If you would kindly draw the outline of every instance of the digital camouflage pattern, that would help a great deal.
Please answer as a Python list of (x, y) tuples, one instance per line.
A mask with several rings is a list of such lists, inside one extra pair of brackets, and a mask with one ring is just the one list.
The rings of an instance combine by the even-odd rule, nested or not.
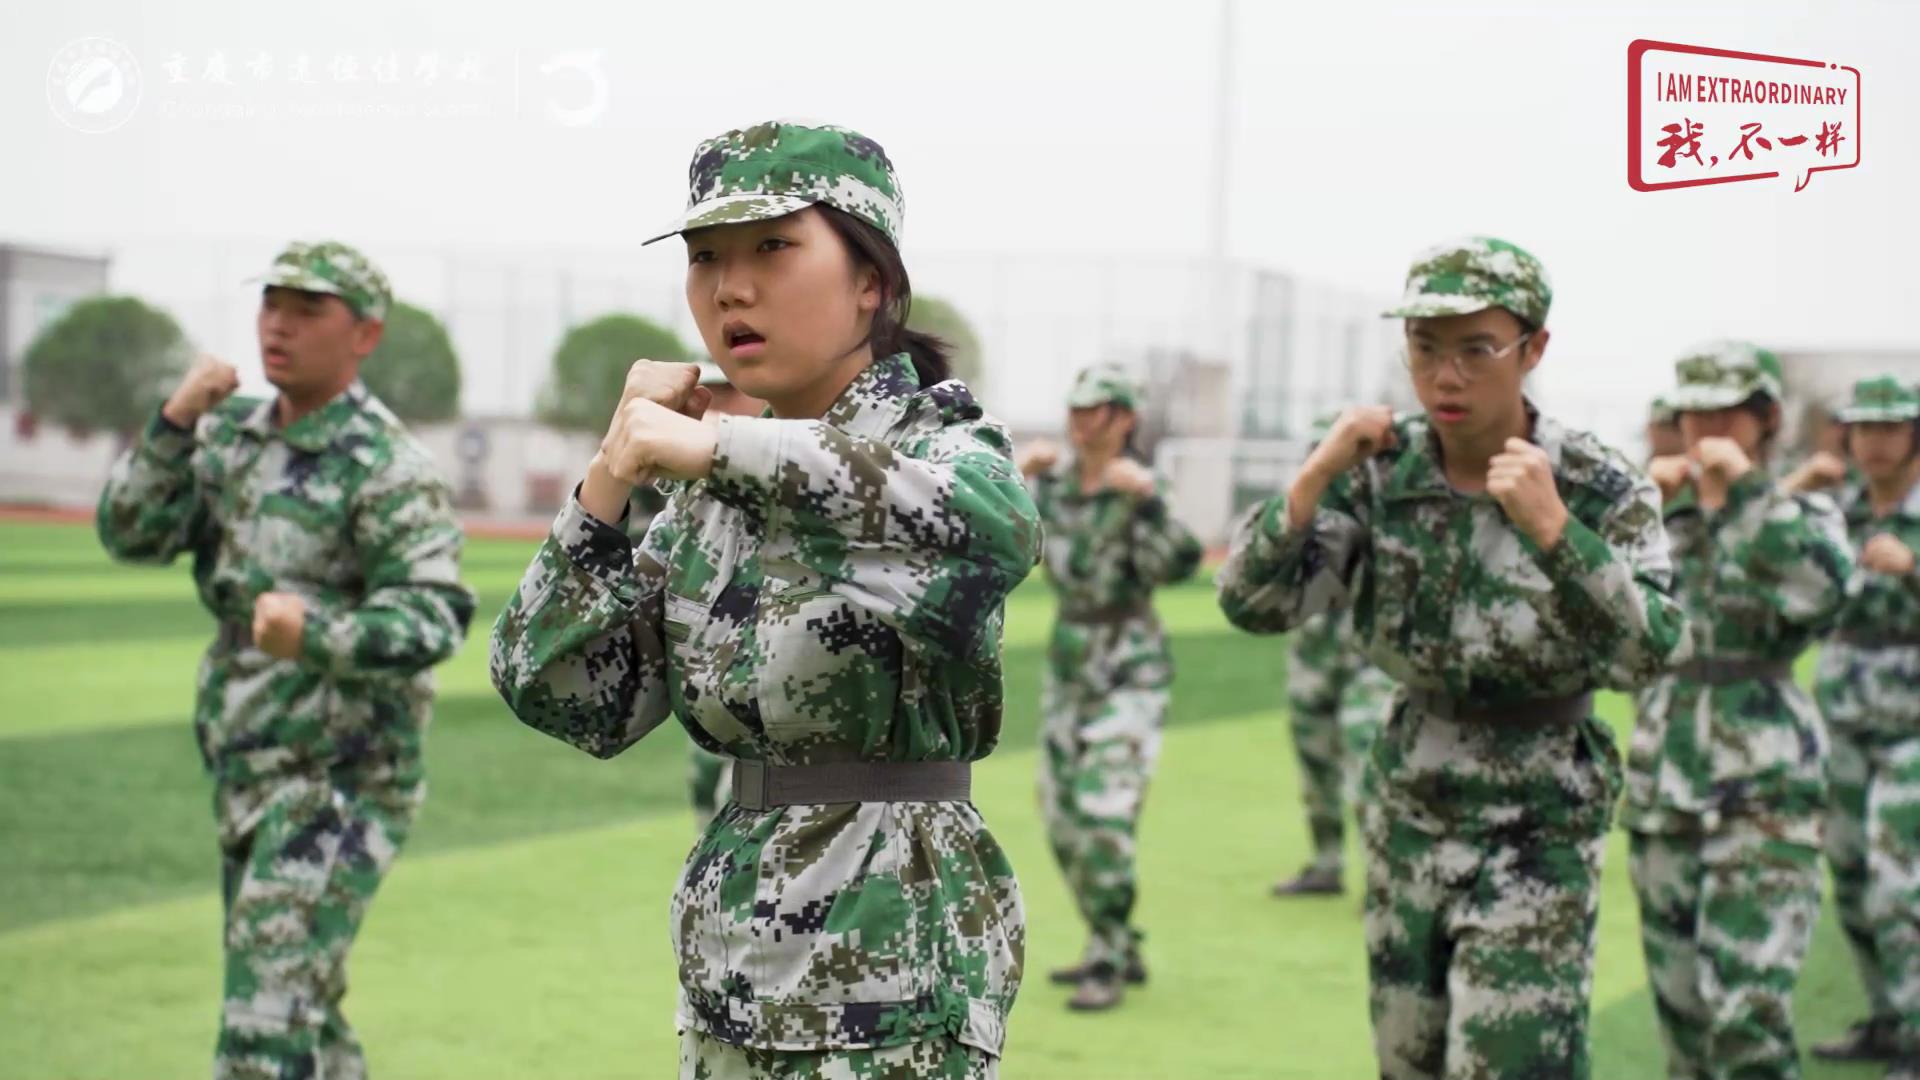
[(1504, 308), (1533, 327), (1544, 326), (1552, 301), (1551, 282), (1542, 263), (1527, 251), (1506, 241), (1489, 237), (1469, 237), (1435, 246), (1417, 257), (1407, 276), (1403, 298), (1398, 306), (1384, 313), (1389, 318), (1441, 317), (1470, 314), (1496, 307)]
[[(1366, 655), (1397, 682), (1483, 707), (1638, 685), (1689, 654), (1685, 618), (1668, 593), (1671, 573), (1656, 489), (1619, 454), (1589, 434), (1568, 429), (1528, 406), (1533, 441), (1546, 452), (1571, 517), (1561, 541), (1545, 553), (1511, 525), (1491, 496), (1454, 493), (1441, 468), (1437, 438), (1425, 417), (1397, 418), (1395, 444), (1341, 476), (1323, 496), (1309, 528), (1289, 529), (1284, 495), (1271, 499), (1241, 523), (1217, 580), (1221, 607), (1233, 624), (1253, 632), (1282, 632), (1321, 612), (1348, 608)], [(1403, 694), (1373, 747), (1365, 830), (1370, 857), (1366, 915), (1376, 1047), (1385, 1077), (1483, 1074), (1585, 1076), (1588, 1065), (1585, 1007), (1568, 1010), (1559, 1003), (1586, 995), (1592, 954), (1591, 885), (1620, 779), (1614, 747), (1605, 726), (1591, 716), (1577, 723), (1493, 723), (1434, 715), (1407, 705)], [(1537, 971), (1553, 988), (1502, 989), (1517, 970)]]
[(1772, 836), (1768, 820), (1743, 816), (1706, 833), (1632, 831), (1629, 868), (1640, 906), (1643, 947), (1653, 996), (1668, 1057), (1668, 1076), (1695, 1078), (1794, 1078), (1800, 1076), (1791, 1020), (1792, 995), (1820, 906), (1817, 849)]
[[(357, 383), (333, 401), (281, 430), (274, 422), (274, 402), (231, 398), (187, 432), (157, 415), (142, 439), (115, 463), (98, 506), (97, 529), (104, 547), (122, 561), (163, 564), (189, 554), (200, 599), (222, 629), (200, 662), (194, 724), (205, 764), (216, 779), (214, 811), (225, 868), (227, 976), (216, 1075), (222, 1077), (361, 1076), (360, 1051), (340, 1011), (346, 951), (381, 877), (402, 844), (424, 792), (421, 750), (434, 688), (430, 668), (458, 649), (472, 616), (475, 598), (457, 577), (462, 538), (448, 489), (424, 452), (386, 408)], [(297, 593), (309, 607), (301, 657), (280, 661), (253, 647), (250, 631), (255, 598), (267, 590)]]
[(1337, 874), (1344, 866), (1344, 809), (1359, 799), (1362, 772), (1373, 741), (1392, 710), (1397, 686), (1361, 654), (1352, 639), (1350, 622), (1342, 612), (1312, 616), (1294, 632), (1289, 649), (1287, 689), (1290, 709), (1289, 724), (1301, 775), (1301, 792), (1314, 854), (1313, 869)]
[[(1000, 639), (1005, 598), (1036, 562), (1040, 533), (1031, 498), (1011, 463), (1009, 437), (955, 380), (922, 389), (905, 354), (875, 361), (819, 421), (729, 417), (720, 420), (711, 476), (679, 487), (637, 551), (620, 528), (595, 520), (570, 500), (494, 628), (490, 661), (493, 682), (522, 721), (599, 757), (613, 757), (675, 714), (697, 743), (718, 754), (777, 763), (976, 760), (994, 749), (1003, 716)], [(1026, 928), (1012, 867), (971, 803), (868, 803), (781, 807), (754, 813), (729, 802), (693, 848), (670, 912), (682, 990), (681, 1025), (720, 1041), (763, 1050), (862, 1050), (949, 1039), (998, 1055), (1020, 976)]]
[(820, 1052), (772, 1050), (738, 1046), (695, 1031), (687, 1031), (681, 1038), (681, 1080), (943, 1080), (994, 1080), (998, 1075), (998, 1058), (983, 1051), (951, 1040), (932, 1040), (882, 1048)]
[(1783, 377), (1779, 359), (1772, 352), (1743, 341), (1715, 341), (1692, 348), (1676, 364), (1678, 386), (1666, 396), (1676, 412), (1711, 411), (1739, 405), (1756, 394), (1765, 394), (1775, 402), (1783, 401)]
[[(1825, 848), (1833, 877), (1835, 904), (1875, 1016), (1895, 1026), (1910, 1050), (1920, 1051), (1920, 896), (1920, 575), (1890, 576), (1856, 565), (1836, 622), (1837, 637), (1826, 642), (1820, 652), (1815, 693), (1832, 740), (1828, 769), (1830, 800), (1825, 825)], [(1888, 533), (1920, 551), (1920, 484), (1889, 514), (1876, 518), (1865, 490), (1849, 488), (1843, 508), (1850, 542), (1857, 553), (1873, 535)]]
[(709, 138), (698, 146), (689, 169), (689, 204), (686, 212), (645, 244), (697, 228), (778, 218), (821, 202), (874, 225), (898, 248), (904, 220), (904, 196), (890, 159), (878, 143), (844, 127), (768, 122)]
[[(274, 401), (233, 398), (203, 417), (193, 433), (175, 427), (157, 414), (143, 438), (115, 463), (98, 505), (97, 532), (108, 552), (121, 561), (162, 565), (189, 554), (201, 603), (225, 629), (206, 653), (199, 671), (195, 724), (205, 764), (222, 782), (242, 782), (315, 768), (418, 761), (434, 688), (430, 668), (456, 652), (473, 614), (474, 596), (457, 575), (463, 539), (448, 488), (424, 450), (385, 406), (357, 382), (332, 401), (281, 430), (274, 425)], [(251, 646), (250, 631), (256, 597), (268, 591), (296, 592), (309, 608), (300, 659), (278, 660)]]
[(385, 320), (393, 298), (388, 279), (374, 263), (354, 248), (335, 241), (293, 242), (276, 257), (261, 281), (264, 287), (280, 287), (339, 296), (359, 318)]
[(1904, 385), (1893, 376), (1879, 376), (1858, 381), (1854, 386), (1849, 404), (1837, 412), (1836, 417), (1841, 423), (1902, 422), (1920, 419), (1920, 387)]
[(1689, 486), (1666, 505), (1666, 524), (1675, 559), (1675, 591), (1690, 616), (1696, 657), (1715, 662), (1774, 661), (1786, 667), (1780, 677), (1748, 678), (1712, 685), (1683, 672), (1667, 673), (1645, 694), (1629, 755), (1625, 823), (1633, 834), (1633, 873), (1642, 916), (1643, 948), (1673, 1075), (1798, 1077), (1790, 998), (1818, 910), (1818, 861), (1826, 788), (1827, 735), (1812, 701), (1790, 678), (1791, 662), (1834, 621), (1852, 563), (1838, 513), (1824, 495), (1789, 495), (1758, 465), (1730, 485), (1725, 506), (1705, 511)]
[(1033, 480), (1035, 502), (1045, 533), (1042, 563), (1060, 610), (1051, 635), (1043, 689), (1042, 756), (1039, 796), (1050, 846), (1090, 933), (1085, 962), (1119, 968), (1135, 950), (1140, 933), (1130, 924), (1137, 893), (1135, 834), (1147, 787), (1157, 759), (1173, 674), (1170, 647), (1150, 600), (1153, 589), (1187, 579), (1196, 571), (1203, 551), (1197, 539), (1169, 513), (1163, 482), (1155, 495), (1144, 498), (1111, 489), (1082, 493), (1078, 460), (1069, 456)]
[(318, 774), (221, 787), (215, 801), (222, 854), (226, 965), (224, 1000), (215, 1071), (216, 1080), (282, 1080), (293, 1075), (357, 1080), (367, 1075), (362, 1050), (340, 1007), (347, 988), (346, 956), (373, 896), (406, 839), (426, 792), (420, 779), (390, 776)]
[(1106, 404), (1113, 404), (1138, 412), (1145, 401), (1144, 387), (1138, 378), (1117, 365), (1104, 364), (1089, 367), (1078, 372), (1069, 393), (1068, 404), (1070, 408), (1088, 408)]

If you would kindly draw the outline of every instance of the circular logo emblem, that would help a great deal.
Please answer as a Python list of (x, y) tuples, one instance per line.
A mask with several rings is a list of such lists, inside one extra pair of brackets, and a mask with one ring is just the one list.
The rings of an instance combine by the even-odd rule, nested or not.
[(117, 42), (96, 36), (73, 40), (55, 53), (49, 67), (47, 85), (48, 103), (55, 116), (74, 129), (89, 133), (104, 133), (118, 128), (132, 116), (140, 101), (142, 87), (139, 66), (133, 54)]

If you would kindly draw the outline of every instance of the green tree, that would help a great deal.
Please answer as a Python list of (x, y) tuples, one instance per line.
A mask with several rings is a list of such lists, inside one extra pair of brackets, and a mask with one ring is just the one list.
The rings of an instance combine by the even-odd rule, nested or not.
[(985, 374), (980, 341), (970, 322), (953, 304), (937, 297), (916, 295), (912, 300), (907, 325), (909, 329), (932, 334), (942, 339), (949, 347), (953, 376), (965, 382), (978, 398), (981, 394)]
[(429, 312), (402, 302), (395, 302), (386, 320), (380, 344), (362, 365), (361, 375), (368, 388), (402, 419), (412, 423), (450, 420), (458, 416), (462, 374), (456, 354), (443, 324)]
[(41, 332), (30, 345), (23, 360), (27, 406), (39, 417), (81, 432), (105, 430), (123, 434), (135, 433), (146, 424), (189, 365), (190, 351), (180, 328), (169, 314), (134, 297), (93, 297), (75, 303)]
[(691, 359), (688, 349), (672, 331), (645, 318), (629, 314), (609, 314), (570, 329), (555, 352), (550, 379), (542, 395), (538, 411), (541, 419), (554, 426), (598, 434), (606, 430), (618, 403), (627, 370), (635, 360), (685, 361)]

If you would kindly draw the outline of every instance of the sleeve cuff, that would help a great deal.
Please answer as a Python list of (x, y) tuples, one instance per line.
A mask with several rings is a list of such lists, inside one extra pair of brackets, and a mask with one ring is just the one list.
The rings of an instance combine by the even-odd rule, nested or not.
[(554, 522), (550, 534), (554, 543), (571, 564), (610, 589), (632, 591), (633, 544), (625, 530), (617, 525), (604, 522), (585, 510), (576, 497), (571, 495)]
[(178, 425), (166, 418), (163, 410), (157, 408), (146, 430), (144, 441), (147, 450), (155, 456), (164, 460), (180, 460), (191, 454), (195, 444), (194, 432), (191, 428)]
[(1601, 568), (1613, 560), (1613, 552), (1601, 536), (1577, 518), (1569, 517), (1559, 540), (1551, 549), (1543, 552), (1531, 538), (1521, 532), (1521, 541), (1550, 579), (1561, 582), (1575, 581)]
[(1774, 488), (1774, 481), (1762, 464), (1756, 463), (1749, 471), (1729, 485), (1726, 504), (1722, 514), (1729, 514), (1765, 495)]
[(718, 420), (713, 464), (708, 479), (710, 493), (728, 505), (764, 516), (767, 531), (772, 532), (774, 513), (774, 483), (784, 456), (784, 440), (790, 426), (801, 421), (729, 416)]
[(334, 671), (337, 654), (329, 634), (331, 620), (317, 617), (313, 609), (308, 608), (303, 620), (300, 648), (302, 662), (312, 667), (329, 672)]

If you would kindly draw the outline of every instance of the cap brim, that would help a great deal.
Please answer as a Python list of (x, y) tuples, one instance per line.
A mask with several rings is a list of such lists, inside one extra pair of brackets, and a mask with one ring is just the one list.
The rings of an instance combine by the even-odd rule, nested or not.
[(260, 284), (264, 287), (279, 287), (345, 297), (341, 287), (326, 278), (291, 267), (276, 266), (259, 275), (244, 280), (244, 284)]
[(1682, 387), (1668, 396), (1669, 404), (1676, 413), (1689, 412), (1714, 411), (1738, 406), (1753, 396), (1758, 390), (1712, 386), (1696, 386), (1692, 387)]
[(1840, 410), (1835, 416), (1840, 423), (1897, 423), (1920, 419), (1920, 409), (1891, 407), (1848, 407)]
[(1383, 313), (1383, 318), (1420, 318), (1441, 317), (1472, 314), (1499, 306), (1485, 299), (1451, 294), (1418, 294), (1404, 299), (1400, 305)]
[(696, 204), (659, 233), (641, 242), (641, 247), (693, 229), (722, 225), (776, 219), (802, 210), (820, 201), (808, 196), (756, 194), (735, 194), (711, 198)]

